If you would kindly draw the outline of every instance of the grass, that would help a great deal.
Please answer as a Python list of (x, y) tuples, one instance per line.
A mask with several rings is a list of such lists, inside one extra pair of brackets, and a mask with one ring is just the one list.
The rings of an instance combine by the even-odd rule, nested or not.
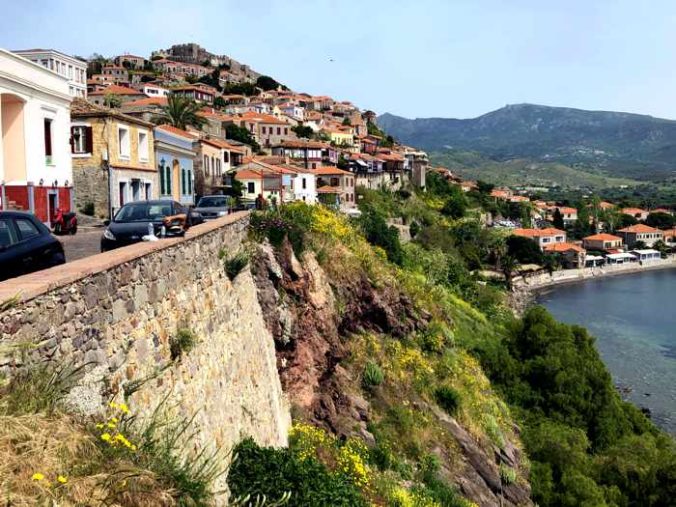
[[(111, 403), (105, 418), (97, 417), (97, 424), (68, 413), (65, 401), (67, 393), (78, 383), (83, 368), (44, 364), (28, 366), (0, 386), (0, 503), (19, 506), (39, 506), (114, 505), (122, 507), (210, 506), (217, 494), (213, 489), (218, 478), (225, 473), (224, 460), (219, 450), (200, 449), (195, 445), (193, 419), (172, 416), (164, 399), (154, 412), (144, 419), (130, 414), (126, 405)], [(239, 505), (265, 505), (260, 498)]]
[(224, 261), (224, 268), (227, 275), (230, 281), (233, 281), (242, 270), (248, 265), (249, 261), (249, 256), (247, 252), (241, 251), (233, 256), (225, 259)]
[(179, 359), (183, 354), (188, 352), (194, 348), (199, 341), (193, 331), (187, 328), (179, 328), (175, 336), (171, 337), (169, 342), (171, 358), (174, 361)]

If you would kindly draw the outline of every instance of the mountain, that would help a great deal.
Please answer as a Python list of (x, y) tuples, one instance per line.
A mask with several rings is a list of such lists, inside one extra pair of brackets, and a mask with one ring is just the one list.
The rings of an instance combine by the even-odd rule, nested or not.
[(584, 166), (588, 169), (611, 175), (639, 179), (662, 179), (676, 176), (676, 121), (629, 113), (584, 110), (528, 104), (509, 105), (473, 119), (422, 118), (408, 119), (387, 113), (378, 117), (377, 122), (379, 126), (399, 140), (435, 152), (449, 149), (475, 151), (497, 160), (508, 160), (519, 158)]

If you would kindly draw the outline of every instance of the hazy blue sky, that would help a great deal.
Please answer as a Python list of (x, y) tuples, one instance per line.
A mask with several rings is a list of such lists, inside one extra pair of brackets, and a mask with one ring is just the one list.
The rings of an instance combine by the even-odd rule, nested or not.
[(619, 110), (676, 118), (676, 3), (672, 0), (425, 0), (410, 1), (352, 0), (238, 0), (199, 1), (147, 0), (96, 2), (45, 0), (1, 0), (3, 13), (0, 19), (0, 48), (48, 47), (86, 56), (96, 52), (111, 56), (124, 52), (146, 55), (152, 50), (194, 40), (214, 53), (224, 53), (278, 79), (294, 89), (349, 100), (364, 108), (410, 116), (474, 117), (509, 103), (527, 102), (592, 109)]

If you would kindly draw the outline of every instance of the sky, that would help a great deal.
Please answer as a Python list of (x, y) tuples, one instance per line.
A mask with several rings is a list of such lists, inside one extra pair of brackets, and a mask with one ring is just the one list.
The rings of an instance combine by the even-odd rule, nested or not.
[(102, 2), (54, 0), (0, 0), (0, 47), (7, 49), (50, 48), (86, 57), (95, 52), (111, 57), (126, 52), (143, 55), (176, 43), (197, 42), (211, 52), (227, 55), (299, 91), (349, 100), (361, 108), (409, 117), (475, 117), (504, 106), (523, 102), (599, 110), (625, 111), (676, 119), (676, 3), (672, 0), (387, 0), (237, 0), (145, 0)]

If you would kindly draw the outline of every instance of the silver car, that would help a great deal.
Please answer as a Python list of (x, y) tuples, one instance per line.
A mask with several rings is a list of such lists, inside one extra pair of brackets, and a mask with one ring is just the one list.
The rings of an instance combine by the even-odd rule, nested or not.
[(231, 197), (223, 195), (211, 195), (201, 197), (193, 211), (199, 213), (205, 221), (221, 217), (226, 215), (229, 213)]

